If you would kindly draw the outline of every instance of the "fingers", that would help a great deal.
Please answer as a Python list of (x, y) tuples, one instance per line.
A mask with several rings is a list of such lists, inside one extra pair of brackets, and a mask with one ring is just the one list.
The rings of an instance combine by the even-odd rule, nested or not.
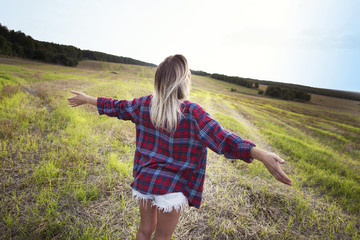
[(71, 94), (72, 93), (77, 95), (67, 98), (68, 102), (68, 105), (72, 106), (70, 107), (75, 107), (79, 106), (79, 97), (80, 93), (75, 91), (71, 90)]
[(77, 99), (68, 99), (68, 105), (73, 106), (71, 107), (75, 107), (83, 104), (85, 104)]
[(286, 175), (280, 167), (279, 168), (279, 169), (276, 175), (274, 175), (277, 180), (285, 184), (292, 186), (292, 182), (290, 178)]
[(79, 104), (75, 103), (77, 102), (71, 101), (69, 99), (68, 105), (71, 105), (69, 106), (74, 107), (79, 106)]
[(82, 93), (75, 91), (71, 90), (71, 93), (78, 95), (82, 94)]
[[(286, 175), (280, 166), (278, 164), (278, 170), (279, 178), (278, 180), (285, 184), (292, 186), (292, 182), (290, 178)], [(282, 164), (286, 163), (284, 162), (286, 161), (281, 158), (277, 156), (276, 156), (275, 160), (276, 159), (278, 163)]]
[(71, 93), (76, 94), (76, 96), (73, 96), (66, 99), (71, 100), (75, 98), (82, 93), (71, 90)]
[(285, 160), (284, 160), (278, 156), (275, 157), (275, 158), (277, 162), (281, 163), (279, 164), (284, 164), (285, 162)]
[(77, 96), (73, 96), (67, 99), (70, 99), (78, 97), (82, 97), (84, 94), (84, 93), (71, 90), (71, 93), (75, 94)]
[(265, 165), (269, 171), (275, 178), (277, 180), (285, 184), (292, 186), (292, 182), (290, 178), (284, 173), (280, 165), (281, 164), (285, 163), (285, 161), (276, 155), (275, 154), (271, 154), (273, 155), (269, 158), (269, 160), (264, 162)]
[(84, 93), (71, 90), (71, 94), (72, 93), (76, 95), (68, 98), (67, 97), (68, 102), (68, 106), (69, 105), (72, 107), (76, 107), (81, 105), (85, 103), (84, 98), (85, 93), (84, 95)]

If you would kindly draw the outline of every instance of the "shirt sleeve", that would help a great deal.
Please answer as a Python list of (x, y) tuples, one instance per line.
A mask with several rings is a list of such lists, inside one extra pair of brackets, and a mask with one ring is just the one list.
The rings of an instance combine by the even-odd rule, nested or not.
[(133, 123), (137, 123), (139, 115), (140, 109), (140, 102), (139, 98), (135, 98), (135, 99), (129, 101), (127, 100), (119, 100), (110, 98), (98, 97), (97, 100), (97, 105), (98, 111), (100, 115), (105, 114), (108, 116), (112, 117), (116, 117), (123, 120), (131, 120)]
[(253, 159), (250, 154), (250, 149), (256, 145), (252, 142), (241, 138), (237, 135), (229, 131), (221, 126), (216, 120), (212, 119), (208, 113), (203, 110), (199, 105), (195, 112), (195, 124), (199, 139), (202, 143), (213, 151), (219, 154), (224, 154), (225, 157), (231, 159), (240, 159), (248, 163), (252, 163)]

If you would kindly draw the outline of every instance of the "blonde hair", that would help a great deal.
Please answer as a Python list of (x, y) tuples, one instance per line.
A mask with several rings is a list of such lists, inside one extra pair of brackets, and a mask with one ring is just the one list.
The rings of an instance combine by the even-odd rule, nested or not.
[(181, 117), (180, 104), (181, 106), (182, 101), (189, 97), (190, 89), (191, 74), (189, 70), (186, 58), (182, 55), (174, 55), (166, 58), (158, 67), (155, 74), (154, 85), (154, 93), (151, 101), (150, 116), (152, 123), (155, 127), (171, 131), (175, 130), (178, 123)]

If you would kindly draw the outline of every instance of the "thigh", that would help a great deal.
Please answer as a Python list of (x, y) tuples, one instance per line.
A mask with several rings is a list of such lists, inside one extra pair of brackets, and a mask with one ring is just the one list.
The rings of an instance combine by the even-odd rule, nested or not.
[(180, 211), (174, 210), (170, 212), (164, 212), (160, 210), (158, 210), (157, 215), (157, 222), (156, 229), (154, 237), (154, 239), (171, 239), (171, 237), (175, 229), (180, 217)]
[(157, 221), (157, 208), (156, 206), (152, 206), (152, 200), (148, 199), (149, 200), (140, 200), (139, 203), (140, 215), (140, 219), (139, 232), (145, 233), (147, 235), (152, 234), (155, 229)]

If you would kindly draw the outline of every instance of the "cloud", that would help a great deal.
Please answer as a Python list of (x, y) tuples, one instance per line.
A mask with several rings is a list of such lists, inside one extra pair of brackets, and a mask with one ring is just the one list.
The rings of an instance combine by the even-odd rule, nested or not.
[(352, 49), (360, 49), (360, 34), (346, 34), (348, 35), (343, 35), (341, 36), (333, 42), (334, 46), (339, 48)]
[(279, 29), (272, 29), (268, 27), (256, 26), (244, 28), (240, 31), (231, 33), (224, 36), (222, 40), (223, 44), (233, 46), (247, 45), (256, 46), (280, 48), (309, 49), (325, 50), (332, 49), (354, 49), (352, 50), (360, 49), (360, 33), (356, 32), (344, 31), (336, 29), (321, 29), (314, 27), (309, 28), (296, 31), (282, 31)]
[(293, 42), (292, 46), (300, 48), (317, 49), (321, 50), (322, 49), (360, 49), (360, 33), (351, 32), (346, 32), (338, 30), (334, 30), (328, 31), (321, 29), (312, 28), (304, 30), (293, 36), (292, 40)]
[(227, 45), (240, 45), (244, 44), (246, 45), (269, 46), (281, 46), (285, 44), (286, 38), (286, 32), (283, 32), (277, 29), (261, 26), (252, 26), (250, 27), (246, 27), (237, 32), (233, 32), (228, 34), (223, 37), (223, 43)]

